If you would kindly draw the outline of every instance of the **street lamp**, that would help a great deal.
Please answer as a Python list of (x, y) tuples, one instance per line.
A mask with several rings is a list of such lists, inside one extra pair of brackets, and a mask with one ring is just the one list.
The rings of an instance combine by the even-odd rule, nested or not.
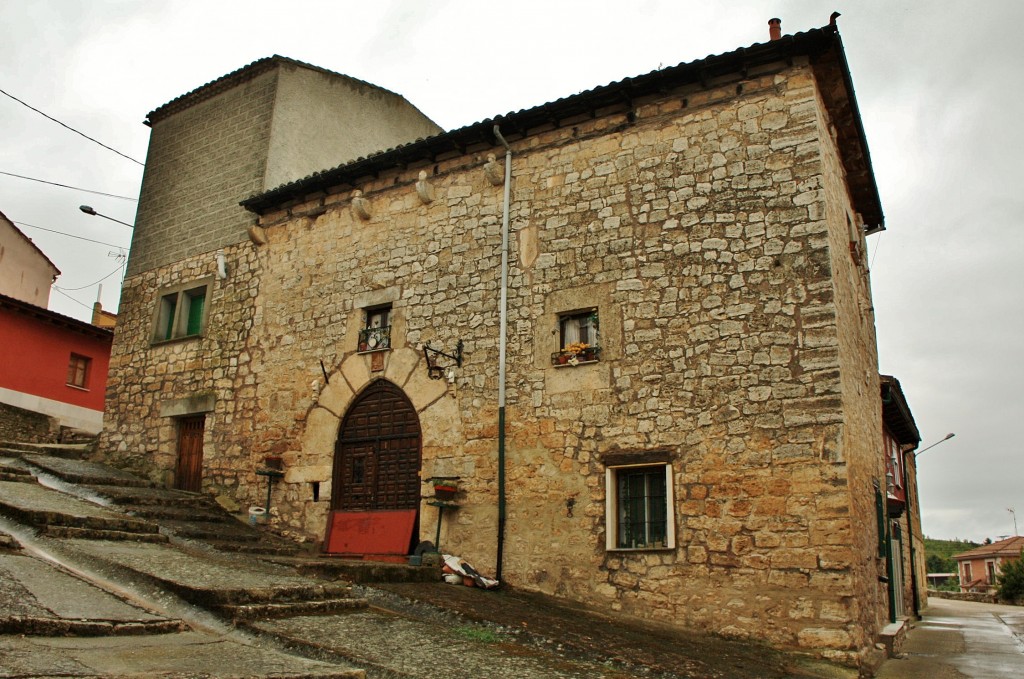
[(915, 459), (921, 454), (926, 451), (954, 437), (956, 433), (948, 433), (944, 438), (939, 441), (928, 446), (914, 453)]
[(84, 213), (93, 216), (99, 216), (118, 223), (133, 229), (133, 225), (97, 212), (95, 209), (90, 206), (85, 205), (81, 205), (79, 209)]
[(1016, 518), (1015, 509), (1011, 508), (1007, 508), (1007, 511), (1013, 516), (1014, 526), (1014, 536), (1018, 536), (1019, 534), (1017, 527), (1017, 523)]

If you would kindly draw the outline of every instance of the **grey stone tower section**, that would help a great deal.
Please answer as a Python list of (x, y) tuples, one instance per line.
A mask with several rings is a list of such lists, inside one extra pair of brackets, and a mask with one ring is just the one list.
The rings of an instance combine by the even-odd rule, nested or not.
[(238, 201), (328, 168), (439, 133), (443, 130), (399, 95), (359, 80), (276, 55), (253, 63), (178, 98), (148, 114), (146, 122), (152, 130), (127, 272), (130, 277), (194, 255), (243, 241), (255, 218), (240, 206)]

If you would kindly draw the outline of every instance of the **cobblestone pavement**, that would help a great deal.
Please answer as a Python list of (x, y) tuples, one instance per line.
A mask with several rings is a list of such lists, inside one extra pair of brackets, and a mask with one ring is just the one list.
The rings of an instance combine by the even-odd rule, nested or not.
[[(46, 533), (45, 517), (73, 515), (117, 522), (116, 508), (93, 508), (83, 501), (27, 480), (0, 485), (4, 500), (16, 513), (0, 519), (0, 530), (13, 536), (0, 541), (0, 677), (117, 677), (138, 676), (283, 677), (294, 676), (459, 679), (469, 677), (532, 679), (589, 678), (623, 679), (628, 677), (753, 679), (854, 677), (855, 671), (773, 651), (765, 646), (684, 633), (608, 614), (601, 614), (548, 597), (508, 591), (493, 592), (437, 583), (412, 583), (354, 587), (353, 596), (368, 600), (371, 607), (319, 616), (291, 612), (272, 620), (265, 616), (233, 624), (223, 605), (227, 598), (246, 601), (288, 596), (340, 595), (337, 582), (300, 575), (295, 567), (243, 554), (229, 555), (201, 548), (197, 543), (168, 544), (74, 538)], [(14, 520), (30, 513), (33, 526)], [(161, 634), (149, 633), (159, 624)]]

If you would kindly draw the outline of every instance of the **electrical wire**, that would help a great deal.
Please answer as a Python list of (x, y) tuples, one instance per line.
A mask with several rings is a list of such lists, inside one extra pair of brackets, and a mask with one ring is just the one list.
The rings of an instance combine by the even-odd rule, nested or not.
[(133, 158), (81, 132), (35, 108), (0, 88), (0, 93), (8, 97), (52, 121), (81, 136), (119, 155), (143, 167), (144, 163)]
[(23, 179), (64, 188), (66, 188), (93, 194), (137, 202), (137, 198), (102, 192), (58, 183), (31, 177), (25, 176), (3, 171), (0, 171), (0, 175), (4, 175)]
[(884, 234), (884, 230), (879, 234), (879, 238), (876, 241), (875, 249), (870, 261), (869, 268), (873, 270), (875, 260), (877, 256), (880, 245), (881, 239), (882, 234)]
[(52, 288), (65, 292), (79, 291), (91, 287), (100, 283), (119, 271), (124, 267), (124, 263), (120, 263), (114, 270), (102, 278), (90, 284), (75, 288), (63, 288), (59, 286), (53, 285)]
[(122, 245), (118, 245), (104, 242), (71, 234), (33, 225), (18, 221), (12, 220), (12, 222), (19, 225), (36, 229), (81, 240), (121, 249), (126, 249), (126, 247)]
[(87, 304), (83, 303), (69, 295), (59, 288), (55, 286), (51, 288), (68, 299), (85, 308), (91, 310), (94, 308)]

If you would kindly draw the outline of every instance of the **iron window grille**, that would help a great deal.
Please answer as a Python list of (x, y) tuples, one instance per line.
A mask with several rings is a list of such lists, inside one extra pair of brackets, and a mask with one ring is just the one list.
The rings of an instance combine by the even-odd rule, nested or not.
[(387, 350), (391, 348), (391, 326), (390, 322), (391, 312), (391, 306), (372, 309), (367, 309), (365, 327), (359, 333), (358, 352), (370, 352)]
[(608, 531), (607, 548), (611, 550), (646, 550), (675, 548), (675, 530), (671, 512), (673, 504), (671, 465), (667, 464), (608, 468), (606, 486), (609, 500), (606, 514)]

